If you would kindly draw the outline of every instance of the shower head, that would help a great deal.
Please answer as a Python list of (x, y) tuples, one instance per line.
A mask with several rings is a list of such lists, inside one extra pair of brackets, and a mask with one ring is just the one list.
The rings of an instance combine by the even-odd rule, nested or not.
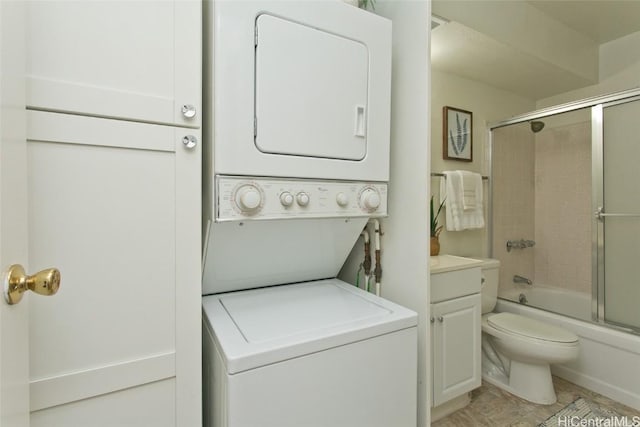
[(532, 132), (537, 133), (541, 131), (545, 126), (545, 123), (541, 121), (530, 121), (530, 124)]

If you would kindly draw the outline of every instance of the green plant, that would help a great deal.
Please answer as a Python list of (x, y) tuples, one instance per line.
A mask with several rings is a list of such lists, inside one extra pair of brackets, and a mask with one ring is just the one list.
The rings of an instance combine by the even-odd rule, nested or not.
[(370, 9), (375, 10), (375, 0), (358, 0), (358, 7), (365, 9), (368, 9), (370, 5), (371, 7), (372, 8)]
[(430, 233), (431, 237), (438, 237), (443, 227), (442, 225), (438, 226), (438, 217), (444, 205), (445, 201), (443, 200), (438, 207), (437, 211), (434, 216), (434, 196), (431, 196), (430, 205), (430, 219), (431, 217), (430, 226)]

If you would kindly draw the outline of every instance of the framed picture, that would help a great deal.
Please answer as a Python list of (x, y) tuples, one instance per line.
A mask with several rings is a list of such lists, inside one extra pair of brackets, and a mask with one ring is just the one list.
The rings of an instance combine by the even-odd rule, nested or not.
[(443, 159), (472, 162), (472, 113), (467, 111), (447, 106), (443, 107)]

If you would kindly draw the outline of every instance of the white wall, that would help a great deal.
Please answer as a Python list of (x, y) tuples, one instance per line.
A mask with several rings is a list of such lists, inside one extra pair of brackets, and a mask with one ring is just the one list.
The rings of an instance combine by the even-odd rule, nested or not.
[[(431, 111), (431, 166), (433, 173), (448, 170), (462, 169), (489, 175), (488, 133), (487, 124), (535, 109), (535, 101), (488, 85), (454, 75), (432, 70)], [(449, 160), (443, 160), (442, 125), (442, 109), (445, 105), (473, 112), (473, 162)], [(441, 253), (476, 257), (487, 256), (487, 228), (452, 232), (443, 231), (440, 237)], [(432, 188), (431, 193), (435, 196), (435, 200), (439, 199), (439, 178), (430, 178)], [(485, 182), (485, 219), (488, 223), (487, 209), (488, 205), (488, 183)], [(444, 210), (439, 216), (439, 223), (444, 225)]]
[(553, 106), (586, 98), (620, 91), (640, 87), (640, 31), (601, 45), (599, 51), (599, 83), (591, 86), (539, 100), (536, 105), (537, 109)]
[[(429, 365), (428, 279), (429, 239), (428, 219), (429, 169), (430, 160), (429, 145), (429, 121), (424, 119), (429, 117), (429, 40), (428, 29), (430, 13), (430, 2), (424, 1), (377, 0), (375, 12), (393, 21), (393, 56), (391, 142), (391, 172), (389, 190), (389, 216), (382, 221), (383, 234), (382, 238), (383, 248), (382, 257), (383, 277), (382, 296), (416, 311), (419, 315), (418, 340), (418, 426), (430, 425), (429, 411), (430, 391)], [(362, 243), (360, 238), (339, 276), (344, 280), (354, 283), (356, 271), (362, 257)]]

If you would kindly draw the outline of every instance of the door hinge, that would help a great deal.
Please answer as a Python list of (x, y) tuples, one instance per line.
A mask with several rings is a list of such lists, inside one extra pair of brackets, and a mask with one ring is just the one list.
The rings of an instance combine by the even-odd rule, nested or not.
[(256, 46), (257, 48), (258, 42), (258, 31), (257, 24), (254, 28), (254, 46)]
[(257, 117), (254, 116), (254, 125), (253, 123), (254, 131), (254, 140), (257, 136)]

